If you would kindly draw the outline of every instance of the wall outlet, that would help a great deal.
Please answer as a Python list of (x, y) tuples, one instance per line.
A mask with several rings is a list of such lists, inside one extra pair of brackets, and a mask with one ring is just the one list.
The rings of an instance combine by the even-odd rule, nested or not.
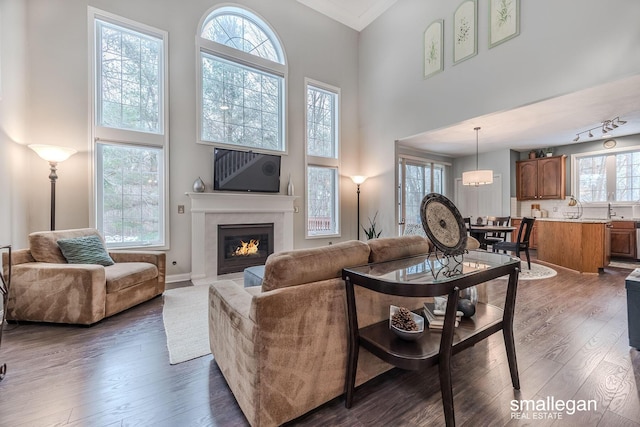
[(183, 205), (178, 205), (178, 214), (184, 214), (185, 212), (185, 206)]

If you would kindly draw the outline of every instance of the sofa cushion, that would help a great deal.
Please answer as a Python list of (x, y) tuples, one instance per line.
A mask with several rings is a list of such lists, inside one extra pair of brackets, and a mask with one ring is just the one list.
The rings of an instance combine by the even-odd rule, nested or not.
[(82, 229), (76, 229), (56, 231), (33, 232), (28, 236), (31, 254), (36, 262), (55, 263), (67, 263), (66, 259), (62, 253), (57, 243), (58, 239), (72, 238), (93, 235), (101, 237), (97, 230), (92, 228), (86, 228)]
[(57, 243), (68, 263), (73, 264), (96, 264), (104, 266), (109, 266), (114, 264), (114, 262), (107, 252), (101, 239), (96, 235), (91, 235), (73, 238), (58, 239)]
[(152, 264), (143, 262), (124, 262), (114, 264), (105, 268), (106, 282), (106, 293), (112, 293), (117, 292), (130, 287), (155, 278), (158, 276), (158, 270), (156, 266)]
[(327, 246), (309, 249), (301, 249), (276, 253), (269, 256), (266, 262), (262, 288), (264, 292), (276, 289), (334, 278), (341, 277), (343, 268), (365, 264), (368, 262), (369, 252), (369, 246), (365, 243), (354, 240)]
[(402, 258), (417, 255), (429, 253), (432, 247), (432, 243), (427, 239), (418, 235), (408, 235), (410, 236), (392, 237), (374, 239), (367, 241), (371, 251), (370, 253), (369, 262), (380, 262)]

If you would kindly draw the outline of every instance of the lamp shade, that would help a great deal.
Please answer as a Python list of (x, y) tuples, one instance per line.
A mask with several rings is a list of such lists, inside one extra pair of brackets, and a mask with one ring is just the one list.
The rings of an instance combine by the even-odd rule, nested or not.
[(352, 176), (351, 178), (354, 183), (358, 185), (363, 183), (367, 178), (366, 176)]
[(35, 151), (41, 158), (49, 162), (54, 162), (56, 163), (64, 161), (77, 152), (77, 150), (70, 148), (50, 145), (36, 144), (32, 144), (27, 146)]
[(462, 177), (462, 184), (468, 186), (477, 186), (482, 185), (489, 184), (493, 183), (493, 170), (474, 170), (472, 171), (463, 172)]

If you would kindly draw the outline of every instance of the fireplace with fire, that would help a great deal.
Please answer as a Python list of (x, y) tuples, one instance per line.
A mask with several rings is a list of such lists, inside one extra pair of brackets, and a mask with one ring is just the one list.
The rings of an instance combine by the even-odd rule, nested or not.
[(273, 241), (274, 227), (273, 223), (268, 224), (240, 224), (218, 225), (218, 275), (242, 271), (248, 267), (264, 264), (268, 256), (274, 252), (274, 245)]

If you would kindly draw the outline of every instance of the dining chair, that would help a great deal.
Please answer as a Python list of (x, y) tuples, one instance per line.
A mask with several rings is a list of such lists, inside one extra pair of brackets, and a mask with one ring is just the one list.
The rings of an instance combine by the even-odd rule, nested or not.
[[(493, 246), (493, 244), (506, 241), (506, 234), (508, 234), (505, 231), (501, 232), (495, 232), (487, 233), (484, 239), (484, 244)], [(508, 226), (511, 218), (509, 216), (503, 217), (497, 217), (493, 216), (487, 218), (487, 223), (491, 225), (502, 226)]]
[(512, 242), (507, 241), (494, 243), (492, 246), (493, 252), (497, 252), (501, 250), (505, 253), (508, 251), (515, 252), (516, 256), (520, 258), (520, 250), (525, 252), (529, 269), (531, 269), (531, 265), (529, 251), (529, 240), (535, 219), (531, 217), (524, 217), (521, 222), (518, 231), (516, 241)]
[(471, 218), (469, 217), (464, 217), (463, 220), (465, 225), (466, 231), (467, 229), (467, 234), (470, 234), (471, 222)]

